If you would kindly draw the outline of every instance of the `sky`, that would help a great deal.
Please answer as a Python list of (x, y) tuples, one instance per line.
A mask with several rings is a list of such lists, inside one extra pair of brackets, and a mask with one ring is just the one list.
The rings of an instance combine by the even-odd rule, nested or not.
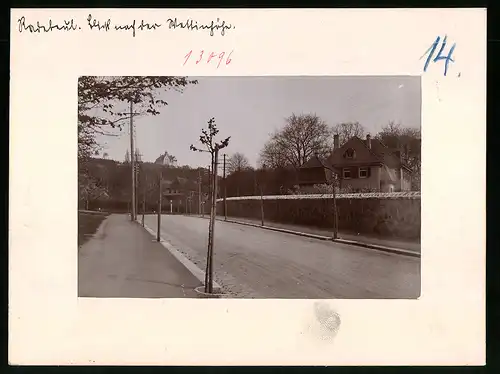
[[(251, 165), (256, 166), (260, 151), (272, 132), (284, 126), (286, 117), (292, 114), (315, 114), (332, 126), (344, 122), (360, 122), (369, 134), (374, 135), (392, 120), (406, 127), (421, 128), (421, 77), (399, 76), (387, 76), (371, 77), (367, 76), (345, 77), (300, 76), (288, 77), (188, 77), (198, 80), (198, 84), (189, 86), (181, 93), (173, 91), (163, 92), (160, 97), (170, 104), (160, 109), (161, 115), (134, 118), (136, 145), (142, 155), (143, 161), (153, 161), (166, 151), (177, 158), (179, 165), (206, 166), (210, 164), (210, 154), (190, 151), (189, 145), (201, 146), (198, 141), (202, 128), (206, 128), (208, 119), (215, 117), (220, 139), (231, 136), (230, 144), (224, 151), (229, 155), (241, 151), (249, 160)], [(97, 139), (110, 159), (124, 161), (126, 151), (130, 149), (129, 128), (125, 127), (117, 136), (102, 136)]]

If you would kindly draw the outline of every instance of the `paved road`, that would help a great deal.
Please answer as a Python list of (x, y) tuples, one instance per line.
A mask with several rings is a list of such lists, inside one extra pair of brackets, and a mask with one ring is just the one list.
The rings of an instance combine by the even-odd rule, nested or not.
[[(217, 281), (235, 297), (272, 298), (370, 298), (374, 299), (387, 298), (417, 298), (420, 294), (420, 259), (383, 253), (363, 248), (318, 240), (231, 223), (216, 221), (215, 230), (214, 269)], [(195, 217), (163, 215), (162, 218), (161, 235), (204, 270), (207, 246), (208, 228), (208, 220)], [(156, 232), (157, 222), (155, 216), (146, 216), (145, 224)]]
[[(419, 253), (421, 253), (421, 245), (419, 242), (411, 241), (393, 240), (395, 239), (382, 238), (374, 236), (358, 235), (341, 231), (339, 233), (339, 238), (364, 243), (377, 245), (407, 250)], [(267, 220), (264, 224), (270, 227), (280, 228), (295, 231), (313, 234), (322, 236), (331, 237), (332, 233), (332, 230), (322, 228), (318, 228), (300, 225), (288, 224), (274, 222)], [(232, 217), (228, 216), (228, 220), (240, 222), (245, 222), (260, 225), (262, 220), (258, 219), (236, 217)], [(217, 216), (218, 219), (224, 219), (224, 216)]]

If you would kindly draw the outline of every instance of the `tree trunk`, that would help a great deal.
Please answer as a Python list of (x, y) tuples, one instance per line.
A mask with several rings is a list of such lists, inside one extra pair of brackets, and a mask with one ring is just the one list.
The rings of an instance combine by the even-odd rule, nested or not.
[[(212, 235), (212, 215), (210, 212), (209, 221), (209, 230), (207, 250), (206, 268), (205, 275), (205, 293), (211, 293), (211, 286), (212, 282), (210, 268), (211, 270), (211, 251), (213, 238)], [(209, 195), (210, 203), (213, 199), (213, 193), (214, 191), (212, 187), (212, 182), (214, 178), (212, 178), (212, 174), (214, 170), (214, 155), (212, 152), (211, 157), (211, 164), (209, 172)], [(204, 206), (203, 209), (204, 211)]]
[(212, 169), (213, 173), (212, 178), (212, 188), (211, 205), (210, 228), (210, 234), (209, 236), (211, 240), (209, 242), (209, 254), (208, 269), (209, 273), (208, 282), (209, 280), (208, 289), (208, 293), (213, 293), (213, 260), (214, 242), (215, 234), (214, 236), (215, 225), (216, 211), (217, 189), (217, 176), (218, 152), (216, 148), (213, 160), (213, 165)]

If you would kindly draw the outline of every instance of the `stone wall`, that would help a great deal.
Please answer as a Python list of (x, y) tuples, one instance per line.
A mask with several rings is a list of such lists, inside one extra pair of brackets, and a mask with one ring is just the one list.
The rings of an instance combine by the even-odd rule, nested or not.
[[(421, 229), (421, 204), (420, 196), (404, 197), (404, 193), (382, 194), (349, 194), (337, 196), (337, 202), (340, 231), (391, 238), (419, 240)], [(266, 220), (282, 223), (294, 224), (322, 228), (329, 228), (333, 227), (332, 206), (333, 199), (329, 197), (312, 195), (290, 196), (264, 196), (264, 216)], [(231, 217), (254, 218), (261, 219), (261, 202), (260, 197), (246, 197), (244, 198), (228, 198), (227, 203), (227, 215)], [(217, 205), (217, 214), (224, 215), (224, 205), (220, 200)]]

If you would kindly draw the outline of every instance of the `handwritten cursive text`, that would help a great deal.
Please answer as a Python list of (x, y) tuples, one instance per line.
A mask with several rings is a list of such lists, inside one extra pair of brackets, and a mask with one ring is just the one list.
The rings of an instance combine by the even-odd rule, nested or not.
[(90, 30), (97, 29), (97, 30), (110, 31), (111, 19), (108, 18), (106, 21), (102, 22), (94, 18), (93, 18), (91, 14), (89, 14), (87, 18), (87, 23)]
[(23, 16), (17, 20), (18, 24), (18, 30), (21, 34), (22, 32), (39, 33), (45, 33), (53, 31), (73, 31), (81, 29), (76, 23), (73, 19), (68, 20), (64, 20), (62, 24), (53, 23), (52, 19), (49, 19), (47, 24), (42, 24), (38, 21), (34, 24), (30, 24), (26, 22), (26, 18)]
[(137, 25), (138, 22), (135, 20), (128, 24), (118, 25), (111, 25), (112, 20), (108, 18), (106, 21), (102, 22), (94, 18), (89, 14), (87, 18), (87, 22), (90, 29), (102, 30), (107, 32), (113, 29), (117, 31), (126, 31), (131, 30), (134, 38), (136, 35), (136, 30), (142, 31), (145, 30), (155, 30), (162, 26), (161, 24), (155, 23), (150, 23), (143, 20)]
[[(158, 20), (145, 20), (140, 18), (117, 22), (110, 17), (95, 18), (91, 13), (83, 20), (73, 19), (68, 19), (57, 23), (50, 19), (46, 22), (37, 21), (32, 23), (28, 23), (24, 15), (17, 20), (18, 32), (41, 33), (46, 33), (52, 31), (78, 31), (83, 29), (95, 32), (125, 32), (129, 35), (136, 37), (140, 31), (154, 31), (160, 29), (174, 30), (200, 31), (212, 36), (218, 35), (225, 36), (229, 30), (235, 29), (235, 26), (228, 23), (224, 20), (217, 18), (209, 22), (201, 22), (191, 19), (180, 21), (177, 17), (168, 19), (159, 23)], [(77, 22), (81, 22), (82, 28)], [(211, 59), (220, 56), (218, 54)]]
[(215, 36), (215, 31), (219, 31), (221, 36), (225, 36), (227, 30), (236, 28), (228, 23), (227, 25), (225, 21), (221, 22), (218, 17), (215, 22), (213, 21), (209, 24), (200, 24), (196, 21), (189, 19), (184, 22), (179, 22), (176, 18), (172, 19), (167, 19), (167, 23), (170, 29), (178, 29), (176, 28), (186, 29), (190, 31), (210, 30), (210, 36)]

